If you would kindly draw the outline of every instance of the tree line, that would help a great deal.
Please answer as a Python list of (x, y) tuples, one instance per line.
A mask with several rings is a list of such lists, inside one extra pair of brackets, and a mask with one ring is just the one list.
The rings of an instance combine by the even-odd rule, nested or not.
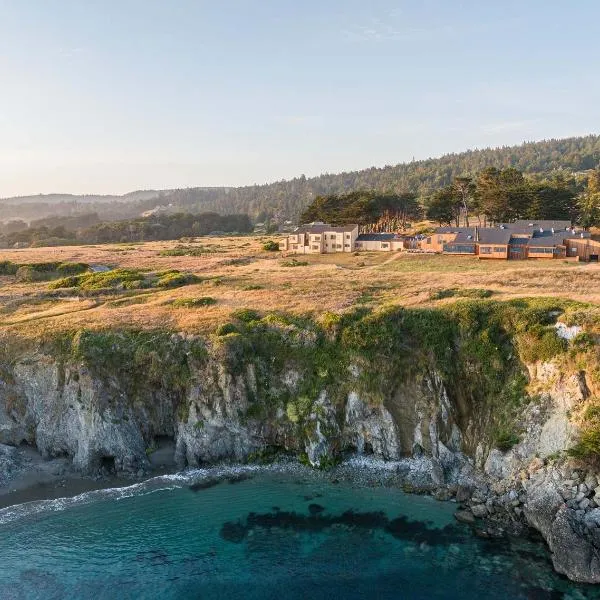
[(171, 240), (183, 237), (193, 237), (216, 233), (249, 233), (254, 229), (248, 214), (221, 215), (211, 212), (199, 214), (179, 213), (111, 222), (101, 222), (86, 228), (69, 229), (64, 225), (53, 227), (44, 226), (22, 229), (0, 235), (0, 245), (4, 247), (12, 247), (16, 245), (39, 246), (108, 243), (127, 243), (149, 241)]
[(309, 178), (302, 176), (286, 181), (232, 188), (192, 188), (175, 190), (138, 192), (122, 198), (82, 197), (77, 198), (59, 197), (51, 202), (42, 196), (34, 203), (22, 203), (17, 199), (0, 201), (0, 221), (18, 217), (28, 220), (50, 215), (73, 215), (83, 212), (97, 212), (102, 221), (129, 219), (157, 206), (172, 204), (177, 211), (188, 213), (216, 212), (223, 214), (245, 213), (260, 223), (274, 217), (280, 223), (286, 220), (297, 222), (302, 213), (318, 196), (339, 195), (360, 191), (372, 191), (385, 194), (415, 193), (421, 203), (436, 191), (452, 184), (456, 178), (467, 174), (472, 177), (491, 167), (501, 170), (514, 169), (526, 174), (533, 181), (541, 182), (554, 172), (562, 170), (579, 181), (585, 177), (581, 173), (595, 168), (600, 162), (600, 135), (588, 136), (526, 143), (518, 146), (475, 150), (390, 166), (333, 174), (328, 173)]
[(583, 207), (580, 199), (585, 190), (573, 177), (558, 171), (548, 178), (540, 181), (527, 177), (521, 172), (513, 168), (499, 169), (491, 167), (483, 170), (474, 177), (465, 176), (457, 177), (449, 184), (436, 191), (425, 200), (425, 213), (428, 218), (442, 224), (459, 224), (462, 218), (467, 226), (470, 218), (477, 217), (478, 221), (497, 223), (513, 221), (517, 219), (554, 219), (576, 221), (582, 216)]
[(459, 224), (469, 225), (475, 219), (479, 225), (509, 222), (519, 219), (569, 220), (586, 228), (600, 225), (600, 168), (590, 171), (584, 183), (559, 171), (542, 180), (532, 178), (513, 168), (499, 169), (490, 166), (474, 176), (456, 176), (450, 184), (436, 191), (420, 202), (415, 193), (383, 194), (373, 191), (318, 196), (301, 215), (301, 222), (323, 221), (337, 225), (356, 223), (371, 231), (407, 229), (408, 223), (425, 217), (442, 225)]

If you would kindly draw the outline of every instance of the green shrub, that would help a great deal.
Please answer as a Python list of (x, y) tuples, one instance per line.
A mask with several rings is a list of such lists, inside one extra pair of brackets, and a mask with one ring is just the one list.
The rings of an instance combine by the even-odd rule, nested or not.
[(84, 291), (90, 291), (111, 288), (120, 288), (124, 289), (131, 288), (133, 282), (142, 282), (145, 278), (144, 274), (138, 270), (128, 269), (117, 269), (107, 272), (83, 274), (63, 278), (54, 282), (49, 285), (49, 289), (74, 288)]
[(56, 269), (57, 273), (62, 276), (66, 276), (79, 274), (84, 273), (89, 270), (89, 265), (85, 263), (76, 263), (66, 262), (58, 265)]
[(452, 297), (475, 298), (483, 299), (491, 297), (493, 293), (491, 290), (476, 288), (469, 288), (465, 289), (457, 288), (452, 288), (448, 289), (443, 289), (430, 293), (430, 300), (437, 300)]
[(517, 338), (517, 344), (521, 359), (527, 363), (543, 362), (548, 361), (566, 351), (568, 345), (567, 341), (558, 336), (554, 327), (549, 327), (539, 324), (530, 327), (525, 331), (519, 334)]
[(10, 261), (0, 261), (0, 275), (15, 275), (19, 267), (20, 266)]
[(226, 323), (221, 325), (216, 329), (215, 334), (218, 336), (226, 336), (233, 333), (238, 333), (238, 329), (235, 324), (231, 323)]
[(156, 284), (157, 287), (168, 288), (174, 288), (196, 283), (200, 283), (201, 279), (195, 275), (188, 273), (182, 273), (178, 271), (170, 271), (160, 275)]
[(506, 452), (519, 443), (520, 439), (518, 435), (513, 431), (506, 429), (502, 429), (497, 432), (494, 442), (496, 448), (503, 452)]
[(196, 308), (214, 305), (217, 303), (217, 300), (211, 297), (201, 297), (199, 298), (181, 298), (177, 299), (172, 302), (172, 306), (179, 308)]
[(171, 257), (180, 256), (190, 256), (194, 257), (201, 256), (205, 254), (214, 253), (220, 251), (211, 247), (197, 246), (189, 246), (179, 245), (174, 248), (170, 249), (166, 249), (159, 252), (159, 256)]
[(273, 240), (269, 240), (263, 244), (263, 250), (272, 252), (277, 251), (279, 251), (279, 243)]
[(246, 309), (238, 309), (232, 313), (232, 317), (240, 321), (247, 323), (254, 321), (258, 321), (261, 319), (261, 315), (256, 311), (252, 309), (244, 308)]

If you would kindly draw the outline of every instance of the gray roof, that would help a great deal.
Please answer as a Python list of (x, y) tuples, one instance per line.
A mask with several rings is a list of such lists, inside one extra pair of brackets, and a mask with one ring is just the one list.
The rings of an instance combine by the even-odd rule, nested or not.
[(357, 224), (353, 224), (337, 227), (328, 224), (320, 223), (316, 223), (314, 224), (309, 224), (303, 225), (297, 228), (293, 233), (310, 233), (317, 234), (327, 232), (333, 232), (338, 233), (351, 232), (359, 226)]
[(403, 238), (393, 233), (369, 233), (367, 234), (361, 234), (357, 237), (356, 241), (390, 241), (396, 239), (401, 240)]
[(509, 243), (511, 236), (511, 231), (507, 229), (495, 228), (480, 228), (478, 231), (478, 242), (484, 244), (500, 244), (505, 245)]
[(535, 247), (551, 247), (564, 245), (564, 241), (566, 237), (565, 232), (557, 233), (548, 232), (540, 233), (539, 232), (527, 241), (527, 245)]
[(460, 244), (475, 244), (474, 228), (472, 232), (468, 230), (463, 232), (458, 233), (454, 240), (447, 245)]
[(574, 233), (565, 231), (552, 233), (551, 231), (547, 231), (541, 232), (537, 231), (527, 242), (528, 245), (538, 247), (551, 247), (565, 244), (565, 240), (570, 239), (581, 239), (583, 233), (583, 238), (587, 240), (590, 236), (589, 232), (578, 232)]
[(514, 222), (516, 223), (508, 224), (508, 228), (513, 227), (522, 228), (551, 230), (553, 228), (557, 231), (563, 231), (571, 227), (571, 220), (518, 220)]
[(468, 235), (474, 235), (475, 227), (459, 227), (450, 226), (446, 227), (440, 227), (435, 229), (435, 234), (456, 233), (464, 233)]

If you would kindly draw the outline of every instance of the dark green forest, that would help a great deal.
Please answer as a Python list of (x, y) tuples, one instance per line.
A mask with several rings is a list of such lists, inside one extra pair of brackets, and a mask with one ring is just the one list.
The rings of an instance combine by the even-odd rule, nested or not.
[(158, 215), (150, 217), (112, 222), (103, 222), (84, 228), (71, 228), (61, 225), (57, 227), (44, 226), (25, 228), (18, 231), (11, 231), (0, 234), (0, 247), (12, 247), (16, 244), (25, 246), (48, 246), (105, 243), (127, 243), (148, 241), (169, 240), (206, 235), (212, 233), (247, 233), (253, 230), (252, 222), (246, 214), (219, 215), (215, 213), (190, 214), (178, 213), (170, 215)]
[(370, 191), (387, 194), (414, 194), (422, 203), (436, 191), (452, 184), (457, 176), (474, 176), (491, 167), (501, 170), (512, 168), (524, 173), (534, 180), (542, 181), (557, 171), (564, 171), (568, 177), (596, 168), (600, 163), (600, 135), (585, 136), (525, 143), (518, 146), (476, 150), (379, 168), (374, 167), (358, 171), (322, 175), (310, 178), (302, 176), (288, 181), (234, 188), (193, 188), (158, 192), (136, 192), (120, 199), (95, 197), (59, 197), (51, 201), (44, 196), (32, 197), (25, 202), (21, 199), (0, 200), (0, 220), (19, 217), (29, 220), (51, 215), (74, 215), (84, 212), (96, 212), (102, 221), (133, 218), (158, 205), (172, 204), (177, 211), (190, 213), (215, 212), (223, 214), (246, 213), (255, 221), (264, 221), (271, 216), (281, 223), (285, 220), (297, 221), (302, 213), (317, 196), (337, 195), (360, 191)]
[(300, 177), (292, 180), (239, 188), (202, 190), (195, 189), (177, 190), (167, 196), (168, 200), (191, 211), (206, 210), (247, 213), (260, 222), (271, 216), (278, 220), (289, 219), (296, 222), (302, 213), (317, 196), (336, 195), (359, 191), (371, 191), (389, 194), (413, 193), (422, 201), (436, 190), (453, 183), (455, 177), (466, 175), (473, 176), (489, 167), (500, 169), (513, 168), (541, 180), (555, 171), (565, 170), (569, 175), (596, 168), (600, 163), (600, 135), (526, 143), (519, 146), (468, 151), (436, 158), (390, 166), (336, 174), (325, 174), (312, 178)]

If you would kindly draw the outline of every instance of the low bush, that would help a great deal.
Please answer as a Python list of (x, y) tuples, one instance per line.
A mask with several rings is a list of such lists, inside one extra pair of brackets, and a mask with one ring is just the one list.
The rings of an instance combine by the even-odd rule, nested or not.
[(280, 262), (281, 266), (286, 267), (297, 267), (308, 266), (310, 262), (304, 261), (300, 261), (296, 259), (290, 259), (292, 260), (287, 260)]
[(201, 279), (195, 275), (188, 273), (184, 273), (177, 271), (169, 271), (169, 272), (158, 274), (158, 279), (155, 284), (157, 287), (168, 288), (174, 288), (196, 283), (200, 283)]
[(269, 240), (263, 244), (263, 250), (272, 252), (279, 251), (279, 243), (273, 240)]
[(452, 288), (450, 289), (443, 289), (430, 293), (430, 300), (438, 300), (452, 297), (475, 298), (483, 299), (491, 297), (493, 293), (491, 290), (476, 288), (461, 289), (459, 288)]
[(211, 297), (201, 297), (199, 298), (181, 298), (177, 299), (172, 302), (172, 306), (178, 308), (196, 308), (210, 306), (217, 304), (217, 300)]

